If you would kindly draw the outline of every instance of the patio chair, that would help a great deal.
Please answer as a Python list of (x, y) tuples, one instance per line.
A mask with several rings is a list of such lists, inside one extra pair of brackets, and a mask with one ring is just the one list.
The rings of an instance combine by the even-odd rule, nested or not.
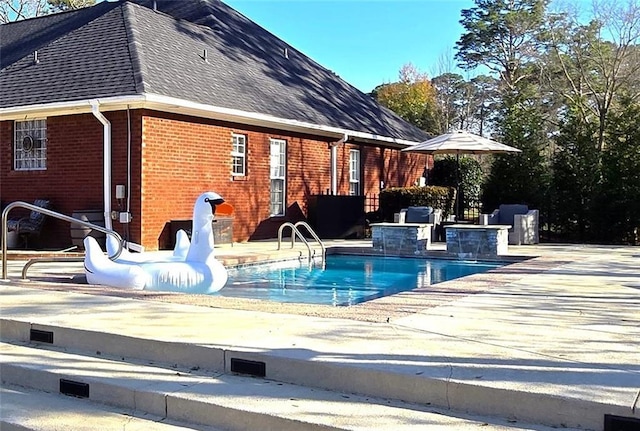
[[(23, 240), (24, 248), (28, 248), (28, 239), (34, 236), (39, 237), (46, 216), (38, 211), (31, 211), (30, 215), (28, 216), (15, 219), (11, 219), (7, 221), (7, 227), (9, 232), (14, 232)], [(46, 199), (36, 199), (33, 204), (36, 206), (41, 207), (46, 209), (50, 208), (50, 201)]]
[(511, 245), (534, 244), (539, 243), (539, 210), (530, 210), (527, 205), (515, 204), (502, 204), (490, 214), (481, 214), (479, 224), (493, 224), (510, 225), (508, 236), (508, 243)]
[(405, 209), (402, 209), (399, 215), (398, 221), (402, 223), (429, 223), (433, 225), (431, 229), (432, 233), (431, 238), (436, 238), (436, 232), (442, 221), (442, 210), (433, 208), (428, 206), (418, 206), (414, 207), (409, 207)]

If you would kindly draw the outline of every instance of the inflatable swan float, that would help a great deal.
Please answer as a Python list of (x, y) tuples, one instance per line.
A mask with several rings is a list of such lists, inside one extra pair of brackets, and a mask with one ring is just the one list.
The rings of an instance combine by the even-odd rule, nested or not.
[[(184, 231), (178, 231), (176, 238), (176, 245), (172, 254), (160, 252), (134, 253), (123, 250), (120, 256), (113, 262), (104, 253), (94, 238), (89, 236), (84, 239), (85, 253), (84, 267), (88, 283), (129, 289), (164, 290), (194, 293), (207, 293), (219, 291), (227, 282), (227, 269), (214, 257), (214, 244), (212, 222), (215, 206), (225, 202), (217, 193), (207, 192), (198, 197), (194, 205), (193, 216), (192, 237), (190, 242)], [(107, 247), (109, 254), (113, 255), (117, 246), (116, 240), (107, 235)]]

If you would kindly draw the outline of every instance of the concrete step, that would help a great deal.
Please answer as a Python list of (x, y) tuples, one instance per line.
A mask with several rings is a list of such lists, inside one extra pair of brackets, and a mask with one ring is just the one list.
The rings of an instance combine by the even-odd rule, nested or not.
[(67, 352), (51, 347), (20, 344), (0, 343), (0, 365), (3, 385), (16, 385), (52, 393), (70, 393), (85, 400), (136, 412), (139, 416), (150, 415), (184, 424), (203, 425), (230, 430), (391, 430), (398, 431), (420, 429), (427, 427), (431, 430), (468, 430), (480, 428), (493, 431), (513, 429), (547, 431), (553, 428), (506, 421), (494, 418), (472, 416), (422, 405), (288, 384), (259, 378), (219, 373), (197, 369), (161, 366), (132, 361), (123, 361), (113, 357), (99, 357)]
[(218, 428), (181, 423), (161, 417), (139, 412), (135, 410), (113, 407), (69, 396), (45, 392), (12, 385), (2, 385), (0, 389), (0, 428), (4, 431), (55, 431), (59, 430), (90, 431), (100, 430), (105, 431), (177, 431), (184, 430), (211, 431), (222, 431)]
[[(354, 393), (378, 398), (400, 400), (418, 405), (426, 405), (446, 411), (453, 411), (566, 428), (600, 429), (604, 413), (617, 414), (615, 407), (579, 398), (570, 398), (516, 389), (483, 386), (481, 381), (473, 384), (451, 378), (449, 368), (433, 369), (429, 375), (417, 367), (414, 373), (400, 372), (390, 364), (382, 368), (350, 363), (318, 361), (301, 357), (293, 352), (284, 355), (279, 352), (231, 349), (227, 347), (126, 336), (122, 334), (31, 323), (23, 321), (0, 319), (0, 337), (6, 341), (30, 342), (45, 341), (41, 345), (94, 355), (111, 356), (121, 361), (159, 364), (165, 368), (201, 370), (220, 375), (234, 373), (253, 374), (274, 381), (344, 393)], [(255, 374), (252, 368), (259, 368)]]

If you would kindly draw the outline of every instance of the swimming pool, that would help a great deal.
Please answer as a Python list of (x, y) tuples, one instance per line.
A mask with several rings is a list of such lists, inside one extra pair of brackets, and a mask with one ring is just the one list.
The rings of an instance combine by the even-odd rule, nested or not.
[(247, 298), (292, 303), (320, 304), (338, 306), (348, 306), (404, 291), (426, 286), (485, 271), (506, 265), (498, 262), (476, 262), (449, 260), (341, 255), (329, 255), (326, 259), (325, 267), (310, 268), (307, 263), (292, 261), (241, 267), (228, 269), (229, 279), (225, 287), (215, 295), (238, 298)]

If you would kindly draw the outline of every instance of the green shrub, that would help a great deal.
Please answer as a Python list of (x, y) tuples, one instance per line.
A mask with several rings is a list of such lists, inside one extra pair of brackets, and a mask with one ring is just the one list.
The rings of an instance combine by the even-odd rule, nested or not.
[(430, 174), (429, 182), (432, 184), (442, 186), (458, 187), (458, 175), (460, 176), (461, 210), (465, 208), (474, 208), (480, 199), (481, 192), (481, 188), (484, 178), (482, 167), (479, 161), (473, 158), (465, 156), (461, 156), (458, 161), (455, 156), (446, 156), (434, 161), (434, 166)]
[(453, 213), (455, 200), (455, 188), (451, 187), (433, 186), (426, 186), (422, 187), (414, 186), (413, 187), (395, 188), (388, 188), (381, 191), (380, 195), (379, 210), (384, 221), (393, 222), (394, 213), (398, 213), (402, 209), (411, 206), (429, 206), (443, 211), (443, 218)]

